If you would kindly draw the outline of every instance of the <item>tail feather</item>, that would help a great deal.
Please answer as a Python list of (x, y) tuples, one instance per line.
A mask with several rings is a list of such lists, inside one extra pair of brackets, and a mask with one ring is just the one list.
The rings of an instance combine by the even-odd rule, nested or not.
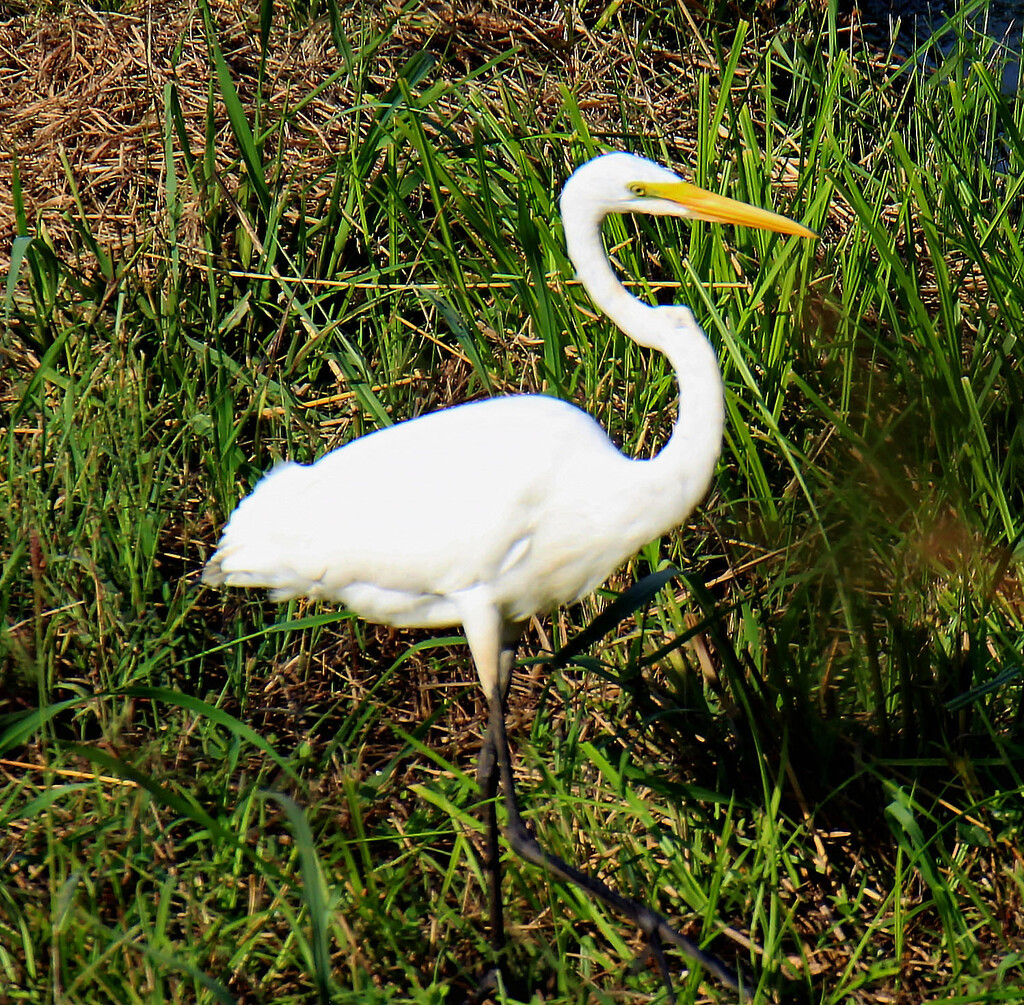
[(271, 589), (274, 599), (286, 599), (301, 595), (309, 585), (310, 577), (295, 566), (303, 564), (303, 550), (297, 543), (295, 524), (298, 517), (297, 502), (301, 497), (309, 467), (285, 462), (272, 469), (234, 511), (224, 531), (215, 553), (204, 568), (202, 580), (206, 585)]

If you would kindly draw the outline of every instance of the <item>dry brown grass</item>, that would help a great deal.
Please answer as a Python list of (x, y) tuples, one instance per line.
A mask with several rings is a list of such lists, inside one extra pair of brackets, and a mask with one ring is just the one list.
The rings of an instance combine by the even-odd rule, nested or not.
[[(83, 5), (61, 14), (22, 14), (0, 22), (0, 268), (8, 262), (9, 243), (18, 230), (13, 187), (15, 169), (19, 172), (28, 231), (44, 228), (58, 249), (79, 248), (69, 213), (80, 199), (80, 218), (103, 248), (130, 249), (163, 226), (165, 87), (174, 82), (194, 155), (201, 155), (206, 145), (208, 90), (212, 74), (201, 9), (195, 0), (148, 0), (117, 11), (96, 12)], [(693, 151), (695, 90), (698, 73), (718, 70), (717, 58), (692, 19), (699, 57), (682, 54), (670, 44), (645, 46), (639, 55), (620, 32), (593, 32), (580, 21), (568, 25), (555, 7), (543, 13), (528, 4), (499, 3), (425, 3), (401, 14), (390, 4), (379, 9), (377, 28), (398, 19), (375, 57), (371, 81), (385, 88), (409, 56), (423, 49), (442, 56), (436, 72), (454, 78), (514, 48), (515, 57), (499, 80), (505, 92), (537, 109), (542, 122), (560, 109), (562, 85), (573, 91), (593, 133), (611, 136), (620, 126), (623, 95), (640, 130), (653, 122), (681, 158)], [(278, 137), (289, 175), (307, 179), (323, 178), (351, 133), (346, 117), (354, 98), (342, 77), (330, 84), (338, 59), (326, 17), (289, 27), (285, 5), (279, 3), (265, 56), (264, 79), (260, 85), (260, 39), (253, 6), (237, 2), (214, 4), (218, 38), (244, 103), (261, 90), (265, 122), (284, 121)], [(216, 166), (230, 188), (239, 180), (237, 151), (222, 101), (214, 108)], [(185, 206), (182, 237), (196, 234), (197, 196)], [(625, 22), (647, 12), (627, 3), (618, 12)], [(324, 88), (295, 113), (294, 107), (318, 88)], [(485, 96), (493, 83), (477, 84)]]
[[(204, 150), (210, 67), (201, 11), (194, 0), (156, 0), (122, 12), (98, 12), (81, 7), (60, 16), (23, 16), (0, 26), (0, 118), (4, 140), (0, 152), (0, 229), (5, 247), (17, 229), (11, 177), (17, 162), (30, 230), (44, 225), (58, 247), (74, 246), (74, 227), (65, 214), (79, 197), (87, 226), (104, 247), (133, 246), (150, 231), (162, 229), (164, 94), (168, 83), (176, 84), (190, 143), (199, 155)], [(334, 68), (324, 56), (329, 35), (324, 24), (315, 24), (308, 31), (273, 31), (267, 62), (270, 104), (293, 101), (326, 80)], [(314, 173), (332, 161), (332, 144), (337, 140), (339, 88), (327, 89), (294, 117), (287, 140), (289, 165), (296, 171)], [(242, 4), (217, 4), (218, 35), (242, 95), (252, 90), (259, 61), (258, 35)], [(222, 103), (214, 110), (218, 128), (214, 143), (219, 167), (230, 178), (237, 152)]]

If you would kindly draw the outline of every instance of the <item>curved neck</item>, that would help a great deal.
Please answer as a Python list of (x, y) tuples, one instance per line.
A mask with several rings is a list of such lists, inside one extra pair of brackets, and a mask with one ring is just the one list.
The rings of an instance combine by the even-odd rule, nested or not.
[(655, 308), (639, 300), (626, 289), (615, 274), (604, 248), (601, 231), (604, 214), (593, 211), (589, 207), (566, 205), (567, 200), (563, 200), (562, 213), (567, 252), (576, 269), (577, 276), (596, 306), (629, 337), (640, 345), (661, 351), (666, 351), (661, 343), (648, 341), (647, 337), (658, 331), (653, 319), (657, 312)]
[(648, 474), (662, 499), (652, 499), (652, 509), (666, 511), (664, 530), (681, 520), (706, 493), (720, 451), (724, 425), (723, 386), (717, 356), (688, 307), (653, 307), (638, 300), (619, 282), (604, 250), (600, 229), (604, 214), (570, 200), (570, 206), (563, 201), (563, 219), (568, 253), (576, 268), (578, 277), (593, 301), (632, 341), (665, 354), (674, 370), (679, 390), (678, 415), (670, 438), (655, 458), (646, 463)]
[(679, 390), (679, 398), (677, 418), (670, 438), (651, 463), (672, 471), (683, 483), (683, 505), (688, 514), (700, 501), (709, 487), (721, 449), (725, 421), (724, 388), (717, 355), (688, 308), (675, 308), (677, 338), (671, 341), (664, 350), (674, 370)]

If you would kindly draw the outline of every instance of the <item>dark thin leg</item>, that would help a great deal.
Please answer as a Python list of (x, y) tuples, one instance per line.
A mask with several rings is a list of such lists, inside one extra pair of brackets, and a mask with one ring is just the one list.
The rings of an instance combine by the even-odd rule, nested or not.
[(501, 889), (501, 873), (499, 831), (496, 812), (496, 801), (499, 779), (497, 760), (493, 737), (488, 729), (479, 755), (477, 779), (484, 808), (486, 827), (486, 839), (484, 865), (488, 879), (489, 907), (491, 942), (496, 958), (500, 958), (505, 946), (505, 938)]
[(492, 737), (488, 729), (478, 759), (477, 778), (486, 826), (485, 847), (481, 862), (487, 877), (489, 908), (489, 925), (493, 962), (483, 973), (467, 1002), (478, 1003), (491, 998), (497, 990), (503, 967), (506, 943), (501, 890), (501, 873), (499, 831), (496, 812), (496, 799), (499, 778), (496, 754)]
[[(491, 944), (494, 956), (494, 965), (485, 972), (476, 989), (477, 1000), (481, 1000), (497, 989), (497, 979), (503, 965), (506, 941), (503, 910), (500, 832), (497, 819), (496, 801), (499, 785), (499, 773), (497, 749), (493, 732), (488, 724), (478, 759), (477, 778), (486, 826), (485, 850), (483, 864), (488, 880), (489, 921)], [(501, 701), (503, 707), (507, 697), (515, 651), (514, 640), (509, 640), (503, 647), (500, 660), (503, 675)]]
[(663, 944), (672, 944), (727, 986), (738, 991), (742, 1002), (752, 993), (719, 959), (707, 953), (674, 929), (662, 916), (639, 902), (621, 896), (601, 881), (584, 873), (544, 850), (522, 820), (518, 809), (510, 763), (510, 752), (505, 725), (503, 701), (501, 695), (490, 695), (489, 700), (488, 734), (484, 749), (491, 747), (492, 756), (496, 756), (497, 766), (505, 799), (508, 822), (506, 833), (510, 846), (519, 856), (602, 901), (632, 921), (643, 933), (658, 966), (669, 995), (673, 995), (672, 983), (662, 948)]

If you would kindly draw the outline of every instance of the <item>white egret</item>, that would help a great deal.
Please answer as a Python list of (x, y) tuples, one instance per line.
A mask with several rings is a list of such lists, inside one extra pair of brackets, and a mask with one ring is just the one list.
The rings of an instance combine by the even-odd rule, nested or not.
[(517, 640), (527, 618), (586, 596), (644, 544), (680, 525), (706, 492), (719, 454), (724, 422), (723, 387), (715, 353), (687, 306), (650, 306), (631, 295), (616, 277), (602, 244), (601, 223), (611, 213), (643, 213), (738, 224), (813, 238), (815, 233), (785, 217), (701, 190), (647, 159), (620, 152), (597, 157), (581, 166), (565, 184), (560, 200), (568, 253), (592, 301), (634, 342), (667, 355), (679, 385), (678, 416), (670, 438), (652, 460), (625, 458), (591, 416), (564, 401), (538, 394), (500, 397), (441, 410), (358, 438), (308, 466), (284, 462), (269, 472), (235, 510), (203, 575), (207, 584), (269, 588), (275, 600), (304, 596), (341, 602), (366, 620), (401, 627), (463, 626), (490, 713), (478, 776), (488, 805), (491, 920), (496, 951), (504, 946), (494, 802), (499, 775), (507, 807), (507, 837), (515, 852), (618, 909), (642, 930), (670, 991), (671, 983), (661, 944), (673, 943), (733, 988), (740, 986), (729, 969), (681, 936), (659, 915), (543, 851), (521, 819), (515, 799), (503, 709)]

